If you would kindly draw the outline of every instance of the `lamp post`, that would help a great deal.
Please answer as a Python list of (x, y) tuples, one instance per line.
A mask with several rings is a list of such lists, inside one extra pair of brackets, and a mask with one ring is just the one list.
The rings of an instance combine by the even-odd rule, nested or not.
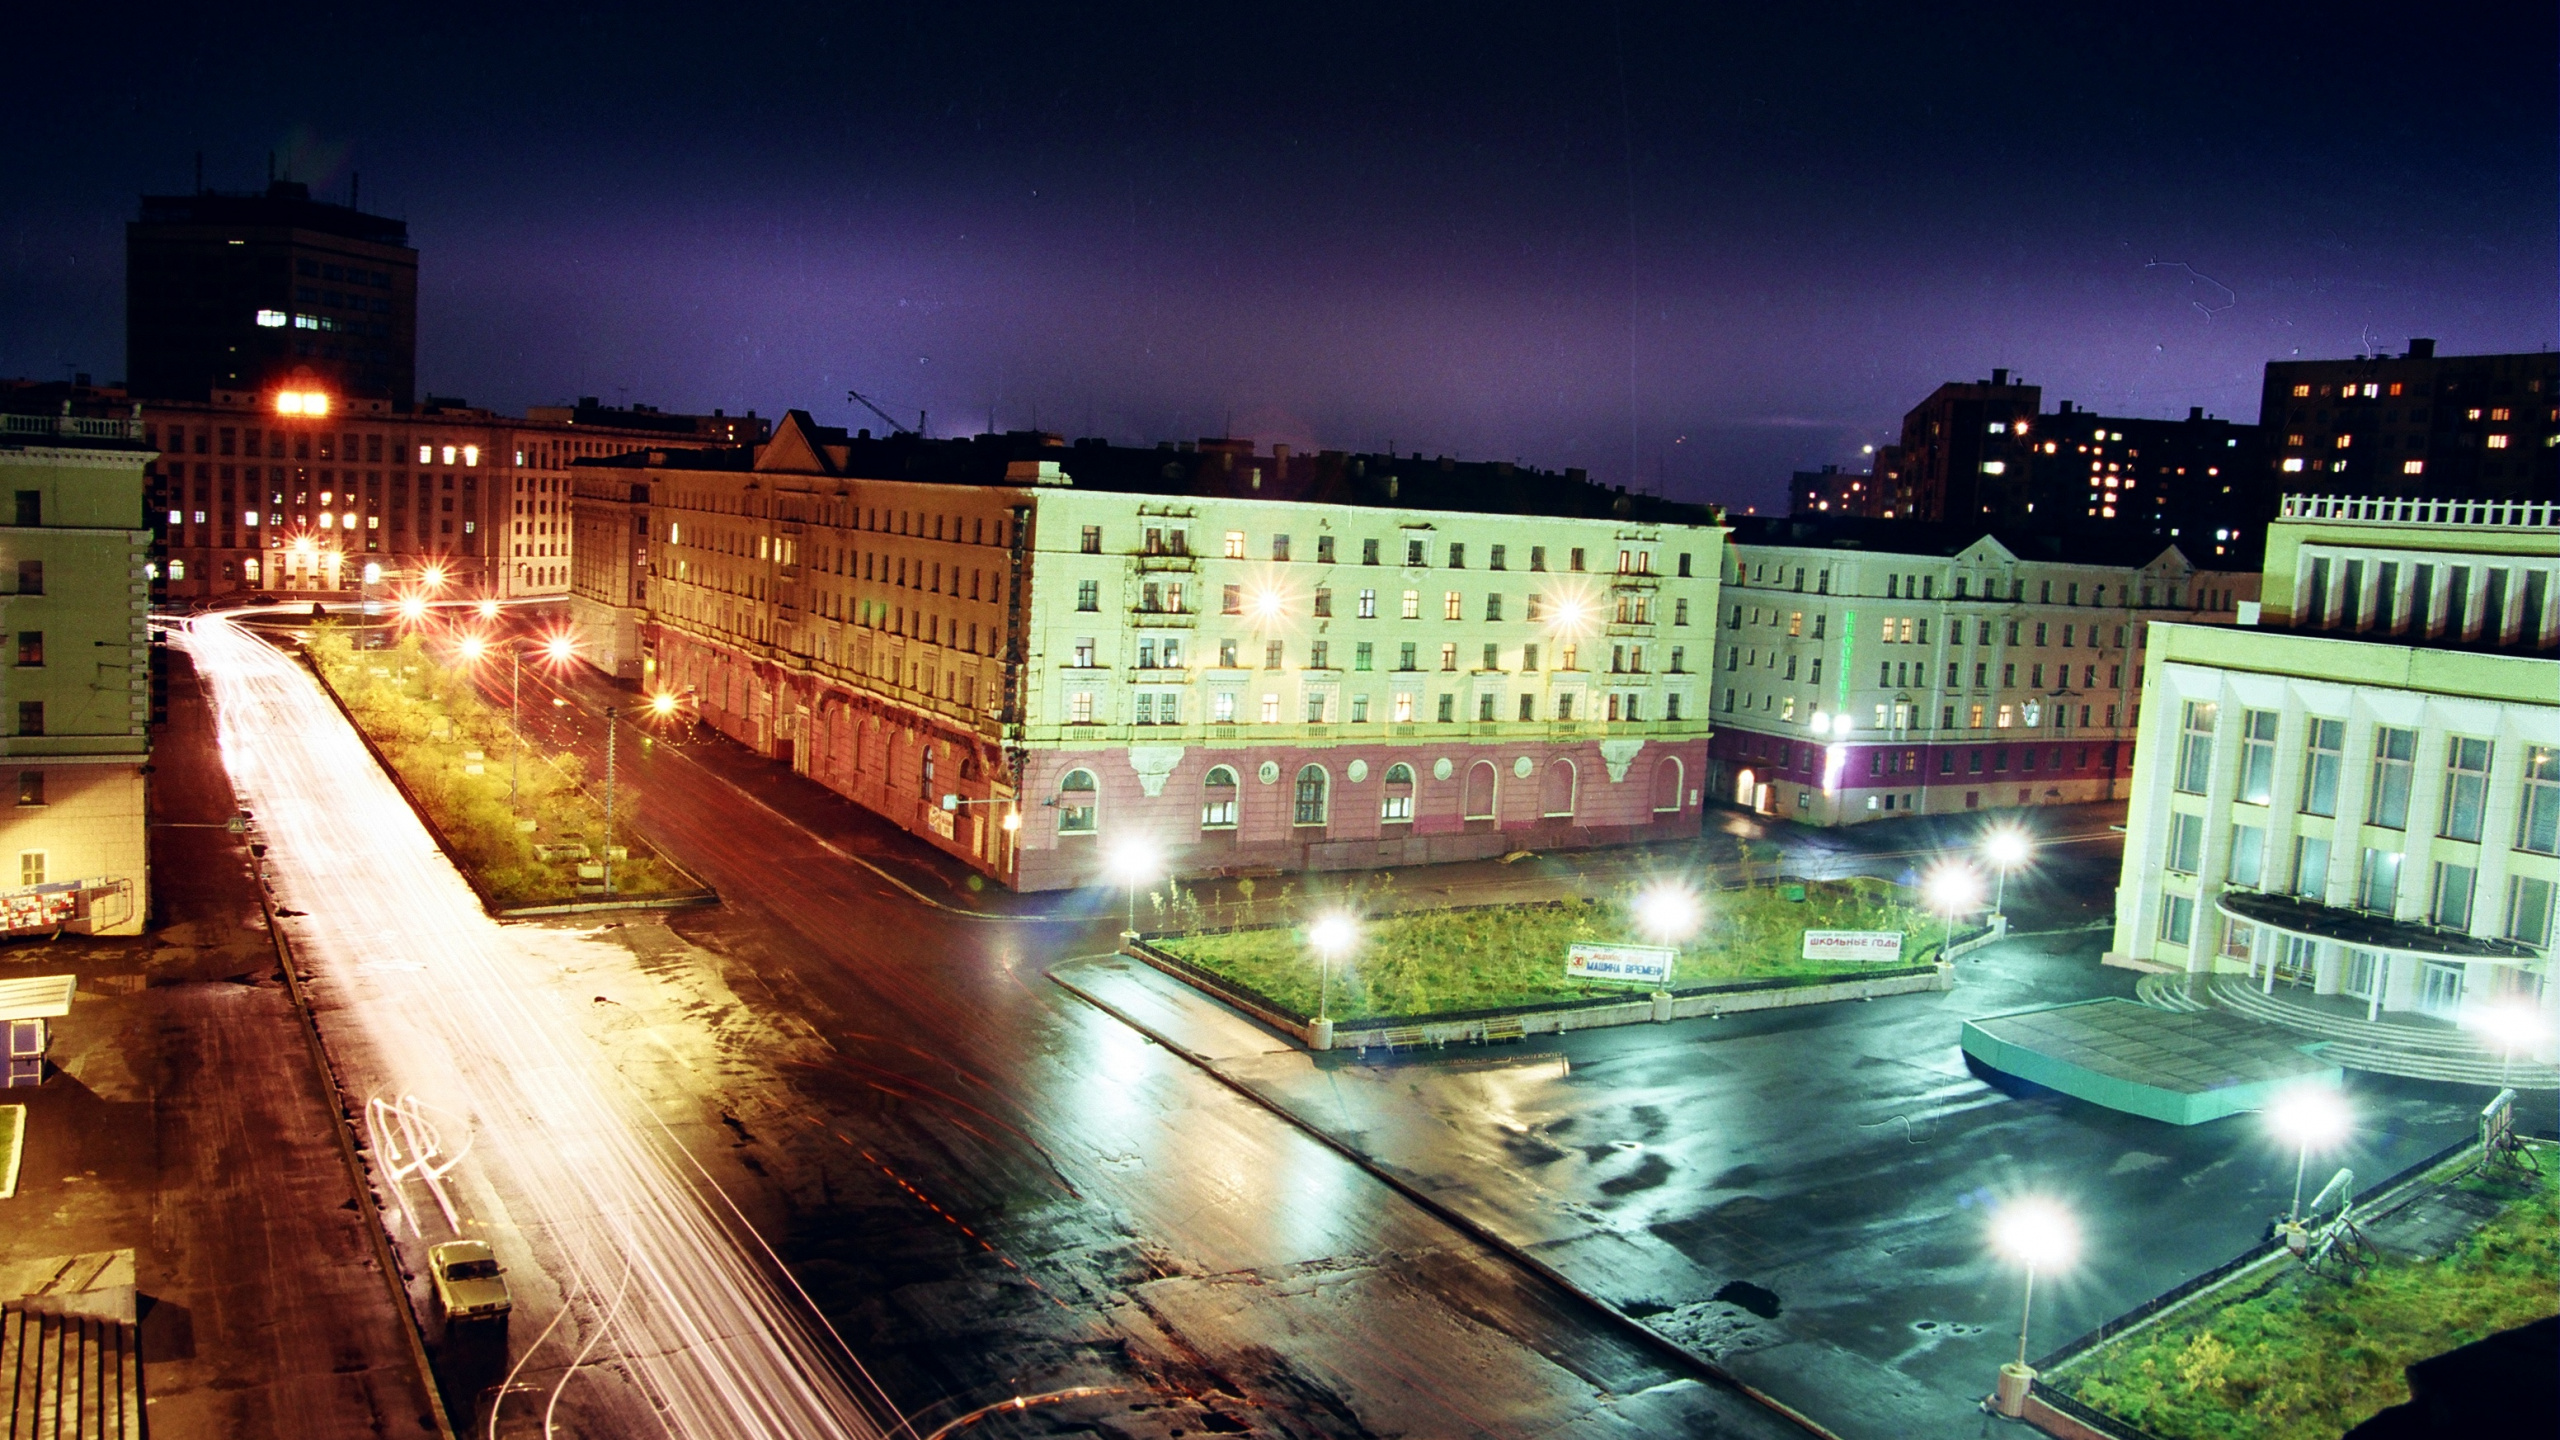
[(2023, 828), (2004, 826), (1989, 833), (1984, 845), (1985, 854), (1997, 876), (1993, 914), (2005, 914), (2005, 884), (2010, 872), (2026, 863), (2032, 852), (2032, 841)]
[(2505, 1001), (2481, 1008), (2465, 1019), (2465, 1024), (2482, 1032), (2499, 1047), (2501, 1055), (2500, 1089), (2509, 1088), (2513, 1059), (2518, 1051), (2532, 1048), (2542, 1037), (2542, 1021), (2532, 1009), (2513, 1001)]
[(363, 564), (360, 574), (359, 607), (359, 649), (375, 649), (369, 618), (372, 613), (370, 590), (381, 579), (381, 568), (378, 562), (368, 561)]
[(612, 894), (613, 837), (615, 817), (616, 744), (616, 724), (619, 708), (609, 706), (603, 711), (607, 743), (605, 789), (604, 841), (602, 849), (602, 866), (603, 894), (608, 900)]
[(1121, 937), (1124, 942), (1135, 942), (1139, 933), (1135, 930), (1134, 903), (1136, 889), (1155, 872), (1156, 857), (1151, 847), (1141, 840), (1132, 839), (1123, 843), (1113, 854), (1111, 867), (1126, 885), (1128, 892), (1126, 925)]
[(2034, 1281), (2039, 1270), (2054, 1271), (2069, 1263), (2078, 1249), (2078, 1227), (2071, 1213), (2055, 1201), (2038, 1197), (2024, 1197), (2004, 1204), (1992, 1221), (1993, 1246), (2025, 1270), (2018, 1359), (2002, 1366), (1996, 1393), (1997, 1408), (2012, 1419), (2021, 1416), (2036, 1373), (2027, 1361)]
[(2299, 1230), (2301, 1199), (2309, 1149), (2334, 1145), (2346, 1135), (2351, 1118), (2343, 1096), (2334, 1088), (2320, 1083), (2298, 1084), (2278, 1095), (2266, 1112), (2271, 1127), (2280, 1139), (2297, 1148), (2297, 1171), (2286, 1229)]
[(1308, 928), (1308, 939), (1320, 959), (1320, 981), (1318, 1014), (1310, 1032), (1310, 1049), (1330, 1050), (1334, 1025), (1329, 1016), (1329, 990), (1330, 968), (1336, 956), (1349, 950), (1357, 941), (1357, 926), (1348, 915), (1337, 912), (1321, 917)]
[(1940, 959), (1947, 960), (1951, 949), (1953, 924), (1958, 913), (1979, 903), (1979, 878), (1960, 862), (1946, 861), (1935, 868), (1925, 882), (1924, 892), (1932, 907), (1938, 910), (1946, 921)]

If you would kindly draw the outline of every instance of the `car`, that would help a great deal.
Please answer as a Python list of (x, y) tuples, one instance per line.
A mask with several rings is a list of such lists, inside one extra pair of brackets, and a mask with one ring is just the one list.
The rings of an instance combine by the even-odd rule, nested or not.
[(251, 600), (252, 604), (267, 605), (277, 604), (277, 597), (271, 593), (259, 592), (252, 595)]
[(431, 1246), (428, 1253), (432, 1284), (439, 1307), (448, 1323), (505, 1319), (513, 1305), (502, 1268), (486, 1241), (464, 1239), (445, 1242)]

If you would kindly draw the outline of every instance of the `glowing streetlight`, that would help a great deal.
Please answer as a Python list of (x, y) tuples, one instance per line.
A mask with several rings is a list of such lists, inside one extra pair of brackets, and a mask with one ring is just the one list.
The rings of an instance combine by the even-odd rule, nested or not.
[(1688, 888), (1665, 881), (1636, 896), (1633, 908), (1638, 926), (1663, 944), (1676, 944), (1695, 930), (1700, 920), (1700, 909), (1697, 898)]
[(2005, 883), (2011, 871), (2024, 865), (2032, 855), (2032, 840), (2024, 829), (2016, 826), (2004, 826), (1990, 832), (1984, 841), (1983, 852), (1998, 876), (1993, 907), (1994, 914), (2005, 913)]
[(2513, 1060), (2517, 1052), (2532, 1050), (2543, 1039), (2544, 1023), (2539, 1013), (2526, 1005), (2511, 1001), (2503, 1001), (2474, 1010), (2463, 1017), (2463, 1024), (2479, 1032), (2499, 1047), (2502, 1057), (2500, 1086), (2507, 1089)]
[(1567, 596), (1560, 598), (1553, 612), (1552, 628), (1564, 634), (1578, 633), (1585, 627), (1590, 617), (1591, 607), (1579, 597)]
[(2299, 1226), (2302, 1188), (2309, 1149), (2332, 1147), (2344, 1138), (2353, 1119), (2342, 1094), (2332, 1086), (2315, 1083), (2297, 1084), (2278, 1095), (2266, 1111), (2268, 1123), (2279, 1139), (2298, 1148), (2297, 1173), (2288, 1226)]
[(1333, 913), (1319, 918), (1308, 928), (1308, 941), (1320, 956), (1319, 1024), (1329, 1022), (1329, 978), (1331, 965), (1337, 957), (1348, 951), (1357, 943), (1358, 931), (1355, 923), (1348, 915)]
[(476, 608), (479, 615), (483, 620), (493, 620), (497, 617), (499, 609), (498, 602), (493, 598), (485, 598), (477, 602)]
[(1967, 866), (1957, 861), (1945, 861), (1934, 868), (1924, 882), (1924, 893), (1930, 907), (1945, 916), (1946, 928), (1941, 954), (1943, 960), (1952, 946), (1952, 930), (1957, 916), (1980, 903), (1980, 878)]
[(399, 617), (404, 624), (416, 624), (423, 620), (426, 612), (426, 602), (422, 596), (410, 595), (400, 598), (397, 609)]
[(483, 656), (486, 649), (486, 641), (478, 635), (465, 635), (458, 643), (458, 654), (467, 663), (477, 663)]
[(545, 642), (543, 647), (547, 658), (556, 664), (566, 662), (575, 655), (575, 643), (573, 638), (564, 632), (554, 635)]
[(1123, 933), (1123, 940), (1134, 941), (1137, 937), (1134, 920), (1134, 901), (1136, 889), (1156, 874), (1159, 860), (1154, 848), (1145, 841), (1134, 838), (1123, 842), (1113, 853), (1109, 862), (1111, 871), (1128, 887), (1127, 927)]
[(422, 574), (423, 583), (431, 590), (441, 589), (446, 582), (447, 575), (443, 565), (429, 565)]
[(1250, 597), (1251, 612), (1256, 619), (1266, 622), (1275, 621), (1281, 617), (1285, 604), (1284, 596), (1276, 588), (1261, 588)]
[(2023, 1197), (2004, 1204), (1992, 1218), (1991, 1243), (2003, 1255), (2024, 1268), (2025, 1277), (2018, 1359), (2002, 1366), (2000, 1398), (2003, 1414), (2018, 1415), (2035, 1373), (2026, 1361), (2034, 1282), (2038, 1271), (2058, 1271), (2076, 1258), (2080, 1239), (2076, 1218), (2058, 1202), (2040, 1197)]
[(677, 697), (671, 693), (661, 691), (652, 696), (649, 703), (651, 712), (654, 716), (661, 718), (673, 715), (677, 708)]

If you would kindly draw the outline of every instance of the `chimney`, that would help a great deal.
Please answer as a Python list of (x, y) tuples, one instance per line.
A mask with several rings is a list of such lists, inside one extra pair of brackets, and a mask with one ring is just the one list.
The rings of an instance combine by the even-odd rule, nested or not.
[(2067, 400), (2063, 400), (2058, 403), (2058, 414), (2069, 415), (2074, 412), (2074, 402)]
[(2202, 406), (2191, 406), (2188, 418), (2191, 421), (2201, 421), (2204, 417)]
[(2406, 359), (2432, 359), (2435, 353), (2435, 340), (2430, 337), (2410, 337)]
[(1992, 373), (1992, 386), (2007, 386), (2009, 373), (2007, 368), (2003, 367), (1994, 369)]

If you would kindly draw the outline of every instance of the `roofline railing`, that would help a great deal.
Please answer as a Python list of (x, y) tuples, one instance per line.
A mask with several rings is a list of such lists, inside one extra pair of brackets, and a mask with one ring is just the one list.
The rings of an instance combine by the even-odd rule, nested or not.
[(2547, 529), (2560, 528), (2560, 501), (2481, 500), (2391, 496), (2348, 496), (2289, 494), (2282, 497), (2280, 518), (2288, 520), (2330, 520), (2415, 525)]
[(35, 436), (139, 442), (143, 439), (143, 425), (139, 416), (91, 417), (83, 416), (9, 413), (0, 416), (0, 433), (12, 436)]

